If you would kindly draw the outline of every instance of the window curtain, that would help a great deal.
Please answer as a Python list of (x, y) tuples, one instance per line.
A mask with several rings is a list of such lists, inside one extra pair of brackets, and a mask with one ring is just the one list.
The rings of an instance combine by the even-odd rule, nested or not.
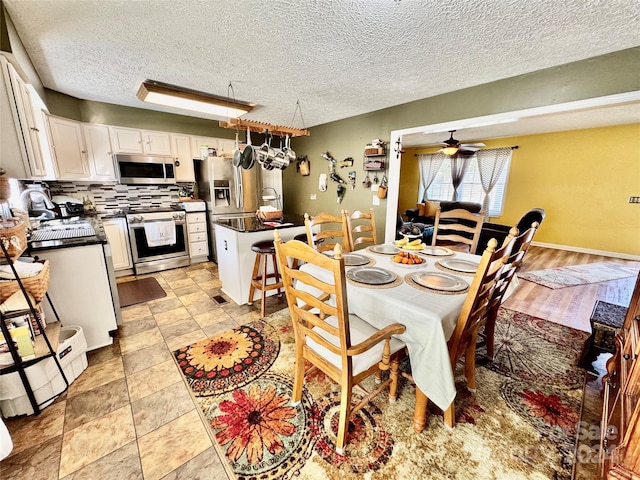
[(483, 207), (485, 218), (488, 217), (489, 207), (489, 196), (497, 182), (504, 168), (510, 161), (512, 154), (512, 149), (508, 147), (504, 148), (488, 149), (479, 150), (476, 154), (480, 180), (484, 192)]
[(450, 157), (451, 167), (451, 173), (452, 179), (453, 189), (452, 201), (459, 201), (458, 189), (461, 184), (467, 169), (468, 163), (471, 157), (458, 155), (454, 155)]
[(423, 190), (422, 201), (427, 202), (427, 191), (435, 178), (446, 156), (440, 152), (436, 154), (422, 154), (417, 156), (418, 158), (420, 177), (420, 185)]

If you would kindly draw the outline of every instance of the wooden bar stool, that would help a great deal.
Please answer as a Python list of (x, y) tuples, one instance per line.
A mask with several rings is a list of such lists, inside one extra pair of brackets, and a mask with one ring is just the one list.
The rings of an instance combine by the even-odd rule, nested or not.
[[(277, 289), (278, 298), (282, 296), (283, 283), (280, 276), (277, 265), (273, 241), (268, 240), (252, 243), (251, 250), (256, 253), (249, 295), (248, 304), (252, 305), (256, 289), (261, 291), (261, 315), (263, 318), (266, 314), (266, 292), (270, 290)], [(273, 273), (267, 273), (267, 265), (269, 255), (271, 257), (273, 268)], [(276, 282), (268, 284), (267, 280), (273, 278)]]

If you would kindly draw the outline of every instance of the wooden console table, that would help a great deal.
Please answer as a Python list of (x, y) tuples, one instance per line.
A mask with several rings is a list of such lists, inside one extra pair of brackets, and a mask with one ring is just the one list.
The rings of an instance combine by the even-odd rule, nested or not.
[(600, 449), (600, 478), (610, 480), (630, 480), (640, 478), (640, 362), (638, 358), (640, 354), (640, 275), (639, 273), (622, 329), (615, 337), (616, 351), (614, 355), (607, 363), (608, 374), (603, 378), (604, 390), (604, 401), (601, 424)]

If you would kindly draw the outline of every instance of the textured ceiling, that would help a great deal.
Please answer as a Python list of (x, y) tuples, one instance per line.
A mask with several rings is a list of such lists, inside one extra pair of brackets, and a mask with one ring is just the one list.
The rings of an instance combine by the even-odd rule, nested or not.
[[(445, 1), (379, 0), (241, 0), (237, 1), (159, 0), (48, 0), (2, 0), (45, 87), (84, 99), (182, 114), (186, 112), (142, 103), (135, 97), (139, 84), (147, 78), (225, 96), (232, 81), (236, 98), (258, 104), (245, 118), (298, 127), (308, 127), (488, 82), (637, 46), (640, 11), (638, 0), (451, 0)], [(293, 119), (296, 101), (300, 101), (305, 120)]]

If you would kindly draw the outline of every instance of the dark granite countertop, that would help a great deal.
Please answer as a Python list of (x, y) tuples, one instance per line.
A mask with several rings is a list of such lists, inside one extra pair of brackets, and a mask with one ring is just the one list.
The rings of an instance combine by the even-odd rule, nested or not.
[(103, 227), (101, 218), (96, 215), (79, 216), (80, 221), (89, 222), (95, 231), (95, 235), (91, 236), (41, 241), (28, 241), (29, 245), (28, 252), (35, 255), (38, 251), (61, 248), (66, 248), (98, 244), (107, 244), (107, 238)]
[(256, 216), (218, 219), (215, 223), (218, 225), (229, 228), (236, 231), (246, 233), (261, 231), (265, 231), (284, 228), (304, 226), (304, 217), (300, 215), (291, 214), (293, 215), (285, 215), (282, 222), (264, 222), (257, 218)]

